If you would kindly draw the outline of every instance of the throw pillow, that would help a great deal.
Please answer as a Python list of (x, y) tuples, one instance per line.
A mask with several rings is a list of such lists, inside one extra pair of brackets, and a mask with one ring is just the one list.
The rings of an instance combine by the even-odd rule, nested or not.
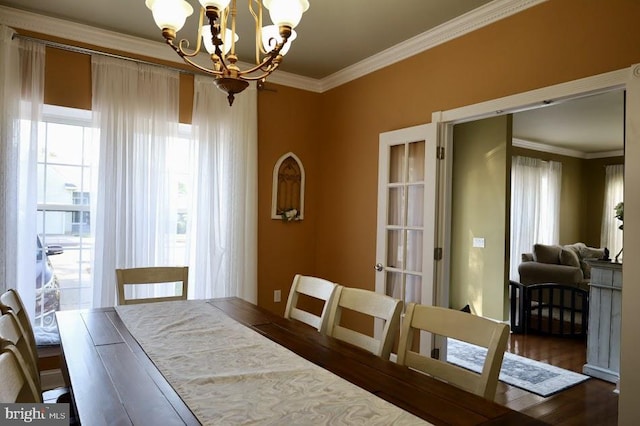
[(575, 267), (580, 267), (580, 260), (578, 256), (574, 250), (567, 248), (562, 248), (560, 255), (560, 264)]
[(580, 255), (582, 259), (602, 258), (604, 255), (604, 248), (584, 247), (580, 249)]
[(582, 258), (581, 263), (582, 268), (585, 279), (590, 279), (590, 275), (591, 265), (584, 261), (584, 259), (596, 259), (604, 257), (604, 248), (597, 248), (585, 246), (580, 249), (580, 257)]
[(555, 245), (534, 244), (533, 251), (535, 261), (542, 263), (553, 264), (560, 264), (560, 255), (562, 248), (561, 246)]

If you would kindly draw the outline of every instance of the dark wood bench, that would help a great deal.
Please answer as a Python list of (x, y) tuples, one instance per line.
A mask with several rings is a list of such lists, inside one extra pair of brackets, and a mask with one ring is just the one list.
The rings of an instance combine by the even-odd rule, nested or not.
[(587, 333), (589, 304), (588, 291), (575, 286), (552, 283), (546, 283), (525, 285), (515, 281), (510, 281), (510, 302), (511, 328), (512, 332), (520, 334), (532, 333), (570, 337), (585, 337)]

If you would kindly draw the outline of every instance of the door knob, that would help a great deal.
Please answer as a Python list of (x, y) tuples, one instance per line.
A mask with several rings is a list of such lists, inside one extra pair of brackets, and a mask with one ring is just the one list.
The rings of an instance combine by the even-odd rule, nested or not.
[(375, 270), (379, 272), (383, 270), (383, 265), (381, 263), (377, 263), (374, 267)]

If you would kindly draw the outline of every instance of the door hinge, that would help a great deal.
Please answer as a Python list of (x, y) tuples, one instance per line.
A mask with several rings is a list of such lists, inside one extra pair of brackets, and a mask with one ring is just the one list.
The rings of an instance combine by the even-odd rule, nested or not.
[(438, 348), (433, 348), (431, 352), (431, 358), (436, 359), (440, 359), (440, 349)]
[(439, 159), (441, 160), (445, 158), (445, 151), (444, 147), (437, 147), (437, 159)]
[(436, 247), (434, 250), (434, 260), (442, 260), (443, 252), (442, 248), (440, 247)]

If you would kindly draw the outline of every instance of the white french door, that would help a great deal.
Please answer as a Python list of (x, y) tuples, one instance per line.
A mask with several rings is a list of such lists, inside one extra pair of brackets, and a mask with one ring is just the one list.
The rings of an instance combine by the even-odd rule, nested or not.
[[(376, 291), (403, 300), (405, 305), (411, 302), (433, 305), (435, 300), (434, 263), (436, 207), (437, 129), (435, 124), (431, 123), (379, 134), (379, 166), (376, 261)], [(421, 339), (421, 350), (425, 352), (431, 349), (430, 339)], [(381, 324), (376, 323), (376, 335), (381, 331)]]

